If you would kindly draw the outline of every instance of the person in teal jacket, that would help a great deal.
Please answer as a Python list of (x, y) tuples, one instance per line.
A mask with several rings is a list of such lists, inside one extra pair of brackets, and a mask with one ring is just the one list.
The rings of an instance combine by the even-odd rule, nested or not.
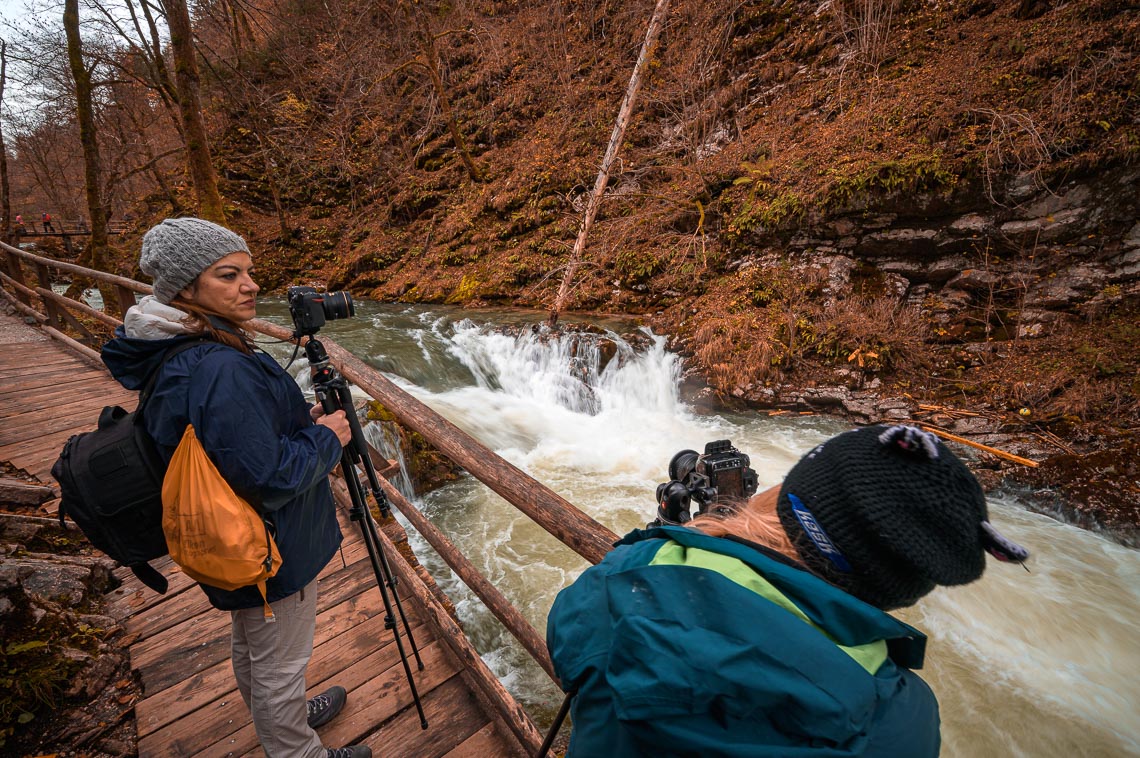
[(663, 525), (629, 533), (598, 565), (588, 569), (556, 598), (548, 619), (547, 642), (562, 688), (572, 695), (569, 756), (737, 756), (742, 757), (938, 756), (940, 745), (938, 705), (933, 692), (913, 670), (922, 668), (926, 636), (884, 611), (911, 605), (937, 585), (965, 584), (981, 576), (986, 551), (1003, 560), (1024, 561), (1028, 553), (996, 532), (989, 523), (982, 489), (963, 464), (932, 435), (910, 427), (868, 427), (834, 437), (802, 458), (781, 485), (728, 512), (699, 516), (684, 526)]

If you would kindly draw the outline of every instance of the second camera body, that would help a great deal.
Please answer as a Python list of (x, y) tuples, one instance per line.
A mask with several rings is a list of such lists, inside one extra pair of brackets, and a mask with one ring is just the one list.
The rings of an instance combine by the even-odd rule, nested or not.
[(691, 519), (690, 509), (691, 501), (696, 500), (699, 505), (699, 512), (704, 513), (713, 506), (744, 502), (755, 493), (758, 483), (756, 472), (750, 468), (750, 458), (735, 448), (729, 440), (718, 440), (707, 443), (703, 455), (691, 450), (683, 450), (674, 455), (669, 464), (668, 471), (671, 480), (657, 487), (658, 517), (656, 523), (685, 523)]

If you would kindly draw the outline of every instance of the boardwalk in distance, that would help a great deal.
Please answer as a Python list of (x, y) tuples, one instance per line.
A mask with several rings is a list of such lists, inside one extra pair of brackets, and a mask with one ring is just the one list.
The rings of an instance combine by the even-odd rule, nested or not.
[[(410, 662), (430, 728), (422, 731), (391, 629), (385, 629), (383, 602), (357, 525), (348, 521), (343, 503), (338, 508), (345, 539), (342, 550), (320, 575), (317, 628), (314, 651), (307, 675), (311, 696), (336, 683), (350, 692), (344, 712), (319, 731), (326, 746), (368, 743), (377, 755), (422, 758), (430, 756), (522, 756), (533, 747), (536, 733), (518, 704), (498, 684), (435, 596), (432, 583), (420, 566), (412, 567), (392, 544), (405, 542), (404, 530), (391, 519), (381, 532), (424, 669)], [(169, 592), (160, 596), (141, 586), (127, 570), (115, 572), (124, 584), (108, 594), (108, 612), (124, 625), (132, 666), (142, 680), (143, 698), (135, 707), (140, 756), (261, 756), (247, 709), (236, 690), (229, 660), (229, 615), (212, 609), (194, 583), (165, 558), (158, 566), (171, 582)], [(0, 398), (0, 457), (51, 485), (50, 468), (68, 436), (93, 428), (100, 409), (110, 403), (132, 408), (136, 399), (102, 371), (15, 317), (0, 315)], [(403, 647), (412, 654), (406, 635)]]

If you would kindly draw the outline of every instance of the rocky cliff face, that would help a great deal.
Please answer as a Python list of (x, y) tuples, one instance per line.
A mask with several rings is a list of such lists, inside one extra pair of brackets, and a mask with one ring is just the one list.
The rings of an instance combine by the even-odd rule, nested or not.
[[(994, 203), (985, 198), (959, 198), (954, 204), (940, 203), (935, 198), (909, 197), (896, 206), (879, 201), (877, 210), (856, 208), (820, 223), (803, 225), (787, 240), (784, 250), (829, 271), (827, 294), (838, 299), (852, 295), (854, 278), (878, 277), (880, 292), (927, 311), (942, 340), (995, 336), (1030, 338), (1043, 336), (1064, 321), (1093, 318), (1109, 308), (1140, 296), (1140, 168), (1127, 166), (1068, 181), (1054, 189), (1045, 189), (1033, 174), (1014, 175), (1002, 195), (1006, 203)], [(938, 208), (934, 213), (914, 213), (913, 206)]]

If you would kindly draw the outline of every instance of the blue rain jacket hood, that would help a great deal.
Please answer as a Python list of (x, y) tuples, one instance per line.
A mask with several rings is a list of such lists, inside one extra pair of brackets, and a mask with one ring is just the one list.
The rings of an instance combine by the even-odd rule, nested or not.
[[(126, 337), (121, 326), (102, 350), (102, 358), (114, 377), (128, 390), (141, 390), (152, 370), (159, 369), (152, 395), (144, 410), (145, 427), (168, 464), (189, 423), (216, 467), (236, 493), (268, 517), (283, 561), (278, 573), (267, 581), (268, 601), (273, 603), (306, 587), (335, 554), (342, 537), (327, 476), (340, 461), (342, 449), (334, 432), (311, 421), (309, 406), (295, 380), (269, 355), (259, 352), (249, 355), (222, 344), (193, 337), (148, 340)], [(223, 611), (262, 606), (263, 601), (254, 585), (231, 592), (201, 584), (212, 605)], [(182, 351), (162, 365), (162, 358), (170, 348), (187, 341), (200, 341), (200, 345)]]
[[(572, 702), (569, 756), (729, 756), (743, 758), (874, 756), (919, 758), (938, 755), (940, 745), (938, 707), (931, 689), (909, 669), (922, 667), (925, 635), (758, 546), (679, 527), (661, 527), (631, 532), (599, 564), (588, 569), (556, 598), (548, 619), (547, 643), (564, 691), (579, 690)], [(755, 591), (758, 583), (774, 590), (780, 603)], [(861, 663), (841, 646), (872, 653)], [(660, 560), (663, 553), (683, 557), (680, 564)], [(696, 565), (703, 559), (718, 570)]]

